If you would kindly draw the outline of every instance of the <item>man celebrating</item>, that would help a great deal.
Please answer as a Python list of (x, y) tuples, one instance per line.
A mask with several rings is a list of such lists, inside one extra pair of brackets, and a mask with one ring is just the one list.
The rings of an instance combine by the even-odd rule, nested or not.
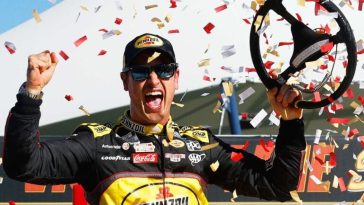
[(207, 128), (195, 126), (178, 126), (169, 114), (175, 91), (178, 87), (179, 69), (171, 43), (162, 37), (154, 34), (144, 34), (137, 37), (127, 44), (124, 54), (124, 65), (121, 75), (125, 91), (129, 91), (130, 101), (130, 110), (123, 114), (113, 128), (94, 123), (83, 124), (74, 131), (73, 135), (63, 141), (39, 142), (38, 124), (40, 117), (40, 109), (43, 88), (50, 81), (58, 61), (55, 53), (47, 51), (29, 56), (27, 80), (21, 87), (17, 96), (17, 103), (11, 110), (7, 121), (4, 148), (4, 169), (11, 178), (22, 181), (39, 184), (80, 183), (86, 191), (89, 204), (125, 204), (137, 204), (141, 205), (158, 204), (204, 205), (208, 203), (204, 193), (207, 183), (214, 184), (237, 194), (262, 198), (268, 200), (286, 201), (291, 199), (290, 192), (296, 190), (306, 144), (303, 131), (302, 110), (291, 106), (294, 101), (302, 98), (298, 91), (286, 85), (267, 91), (268, 99), (276, 113), (282, 113), (281, 123), (276, 143), (275, 150), (269, 160), (265, 161), (243, 150), (241, 160), (231, 159), (232, 152), (238, 152), (213, 135)]

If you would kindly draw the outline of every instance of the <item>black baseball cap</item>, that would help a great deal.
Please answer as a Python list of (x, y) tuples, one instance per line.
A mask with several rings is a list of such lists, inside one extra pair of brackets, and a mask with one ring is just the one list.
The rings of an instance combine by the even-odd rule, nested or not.
[(160, 36), (155, 34), (146, 33), (136, 37), (126, 45), (124, 53), (123, 72), (127, 70), (125, 70), (126, 66), (127, 68), (137, 55), (144, 51), (149, 50), (160, 52), (168, 57), (175, 63), (176, 61), (175, 55), (172, 44), (166, 39)]

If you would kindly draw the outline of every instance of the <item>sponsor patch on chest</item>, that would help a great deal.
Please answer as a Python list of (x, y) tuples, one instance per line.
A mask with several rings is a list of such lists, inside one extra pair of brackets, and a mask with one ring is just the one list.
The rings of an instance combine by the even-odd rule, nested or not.
[(182, 160), (180, 159), (185, 159), (185, 154), (170, 153), (166, 153), (165, 155), (165, 159), (166, 158), (170, 159), (171, 162), (179, 162)]
[(201, 146), (199, 142), (198, 141), (190, 140), (186, 140), (186, 146), (189, 152), (190, 151), (201, 151)]
[(150, 143), (142, 143), (134, 144), (133, 146), (135, 150), (135, 152), (153, 152), (155, 151), (155, 147), (152, 142), (148, 142)]
[(158, 154), (156, 153), (134, 153), (132, 154), (133, 162), (133, 163), (137, 164), (146, 163), (158, 163)]

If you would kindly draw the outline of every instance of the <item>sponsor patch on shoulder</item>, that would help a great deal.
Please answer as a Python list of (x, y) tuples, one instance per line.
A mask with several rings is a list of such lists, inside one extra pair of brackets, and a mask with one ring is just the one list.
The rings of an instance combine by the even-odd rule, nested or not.
[(92, 132), (95, 138), (103, 136), (109, 134), (112, 130), (112, 129), (104, 125), (96, 124), (98, 123), (93, 123), (89, 124), (86, 124), (86, 125)]
[(183, 134), (188, 136), (197, 140), (205, 143), (209, 143), (209, 141), (208, 132), (204, 130), (190, 130), (183, 133)]

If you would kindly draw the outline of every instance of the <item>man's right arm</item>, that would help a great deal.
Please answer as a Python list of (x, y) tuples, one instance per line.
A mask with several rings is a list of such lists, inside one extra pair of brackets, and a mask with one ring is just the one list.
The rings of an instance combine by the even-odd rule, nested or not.
[(71, 136), (69, 139), (46, 142), (40, 142), (38, 126), (40, 117), (40, 105), (42, 101), (38, 99), (33, 99), (23, 94), (18, 94), (17, 97), (18, 100), (16, 104), (11, 110), (8, 117), (5, 130), (4, 149), (3, 157), (4, 169), (8, 176), (17, 180), (40, 184), (52, 184), (80, 182), (85, 173), (90, 170), (93, 159), (95, 144), (92, 134), (88, 132), (82, 132), (75, 136)]
[(92, 133), (82, 132), (65, 140), (48, 142), (43, 143), (39, 141), (39, 132), (38, 128), (40, 116), (40, 110), (42, 90), (51, 80), (58, 62), (58, 60), (55, 53), (47, 50), (40, 53), (28, 56), (27, 80), (21, 88), (17, 97), (17, 103), (11, 110), (7, 120), (5, 131), (4, 150), (3, 158), (5, 172), (11, 177), (18, 180), (42, 184), (50, 183), (54, 184), (61, 183), (68, 183), (82, 181), (82, 177), (86, 175), (78, 176), (82, 173), (85, 174), (90, 169), (90, 165), (93, 159), (95, 146)]

